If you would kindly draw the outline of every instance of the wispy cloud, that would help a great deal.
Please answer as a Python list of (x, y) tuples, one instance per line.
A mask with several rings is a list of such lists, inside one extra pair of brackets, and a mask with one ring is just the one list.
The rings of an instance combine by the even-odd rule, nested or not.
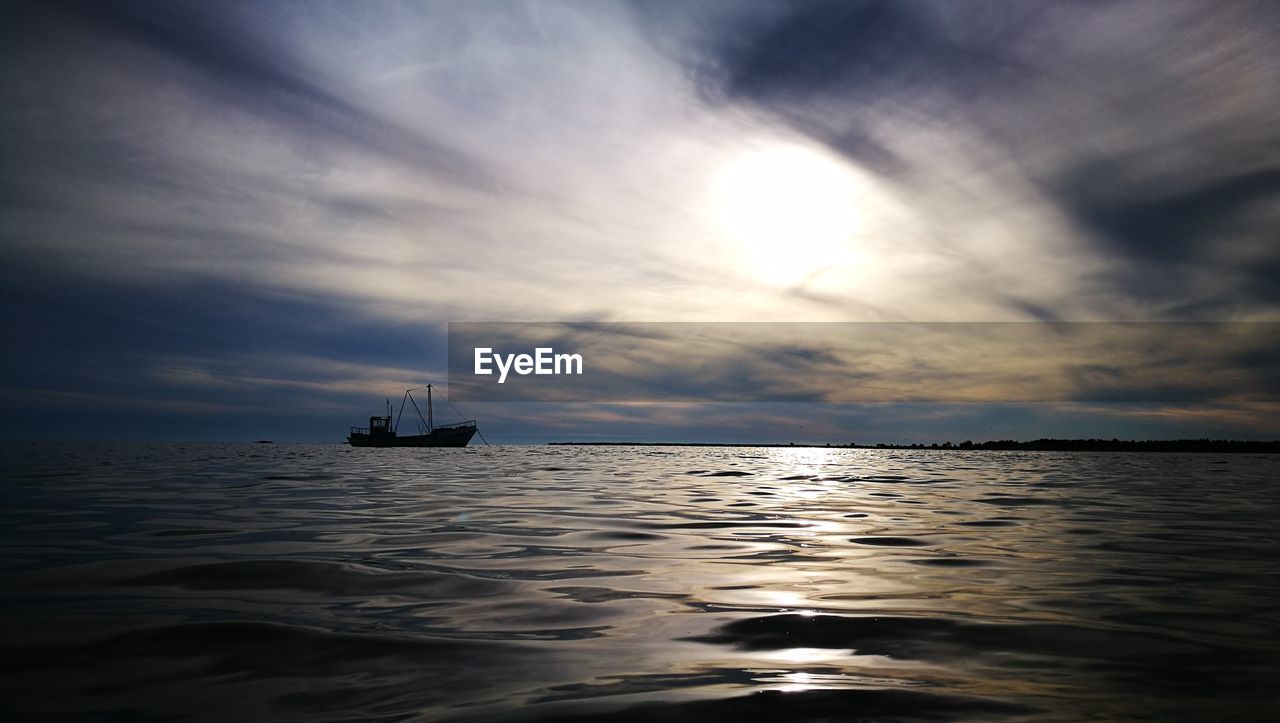
[(914, 204), (924, 239), (902, 238), (982, 262), (975, 268), (951, 267), (965, 295), (981, 293), (963, 284), (966, 278), (994, 282), (987, 291), (1005, 290), (1009, 311), (1036, 309), (1060, 318), (1254, 318), (1274, 315), (1277, 257), (1274, 233), (1280, 211), (1270, 200), (1277, 192), (1280, 57), (1272, 49), (1278, 12), (1268, 3), (1137, 2), (1103, 4), (998, 2), (963, 8), (951, 3), (835, 2), (746, 9), (719, 31), (697, 28), (684, 50), (705, 96), (718, 104), (751, 106), (827, 145), (878, 176)]

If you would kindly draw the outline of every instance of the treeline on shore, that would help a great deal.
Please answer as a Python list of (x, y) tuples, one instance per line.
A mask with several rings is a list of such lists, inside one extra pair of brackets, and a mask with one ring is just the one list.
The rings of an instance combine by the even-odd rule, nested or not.
[(1226, 453), (1280, 453), (1280, 441), (1252, 441), (1217, 439), (1138, 440), (1102, 439), (1061, 439), (1044, 438), (1030, 441), (998, 440), (979, 442), (967, 441), (956, 443), (865, 444), (851, 443), (836, 444), (790, 443), (738, 443), (589, 441), (579, 442), (551, 442), (550, 445), (577, 446), (679, 446), (710, 447), (811, 447), (865, 449), (990, 450), (997, 451), (1081, 451), (1132, 452), (1203, 452)]
[(965, 441), (960, 443), (895, 445), (886, 445), (895, 448), (922, 449), (997, 450), (1050, 451), (1141, 451), (1164, 452), (1280, 452), (1280, 441), (1249, 441), (1216, 439), (1138, 440), (1100, 439), (1059, 439), (1046, 438), (1030, 441), (1001, 440), (980, 442)]

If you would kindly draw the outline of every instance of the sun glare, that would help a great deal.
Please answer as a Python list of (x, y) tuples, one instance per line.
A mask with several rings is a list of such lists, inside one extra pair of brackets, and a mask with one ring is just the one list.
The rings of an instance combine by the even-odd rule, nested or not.
[(849, 256), (849, 242), (858, 225), (855, 177), (844, 164), (824, 153), (799, 146), (779, 146), (749, 153), (728, 165), (719, 179), (719, 215), (726, 235), (736, 244), (748, 271), (762, 280), (784, 286), (804, 283), (826, 270), (845, 263)]

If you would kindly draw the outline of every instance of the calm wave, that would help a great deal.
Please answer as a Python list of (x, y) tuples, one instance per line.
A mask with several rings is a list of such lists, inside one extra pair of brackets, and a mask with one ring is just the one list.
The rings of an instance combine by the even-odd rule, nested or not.
[(512, 447), (408, 450), (288, 445), (4, 446), (2, 583), (4, 716), (348, 719), (895, 720), (1263, 719), (1280, 717), (1275, 682), (1280, 679), (1280, 457), (1242, 455), (987, 453), (803, 449)]

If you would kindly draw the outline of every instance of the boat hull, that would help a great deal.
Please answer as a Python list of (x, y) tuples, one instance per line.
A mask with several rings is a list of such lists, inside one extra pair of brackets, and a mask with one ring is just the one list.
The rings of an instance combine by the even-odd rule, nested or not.
[(352, 447), (465, 447), (477, 431), (475, 426), (459, 426), (461, 427), (438, 428), (427, 434), (398, 436), (393, 433), (376, 435), (353, 433), (346, 440)]

